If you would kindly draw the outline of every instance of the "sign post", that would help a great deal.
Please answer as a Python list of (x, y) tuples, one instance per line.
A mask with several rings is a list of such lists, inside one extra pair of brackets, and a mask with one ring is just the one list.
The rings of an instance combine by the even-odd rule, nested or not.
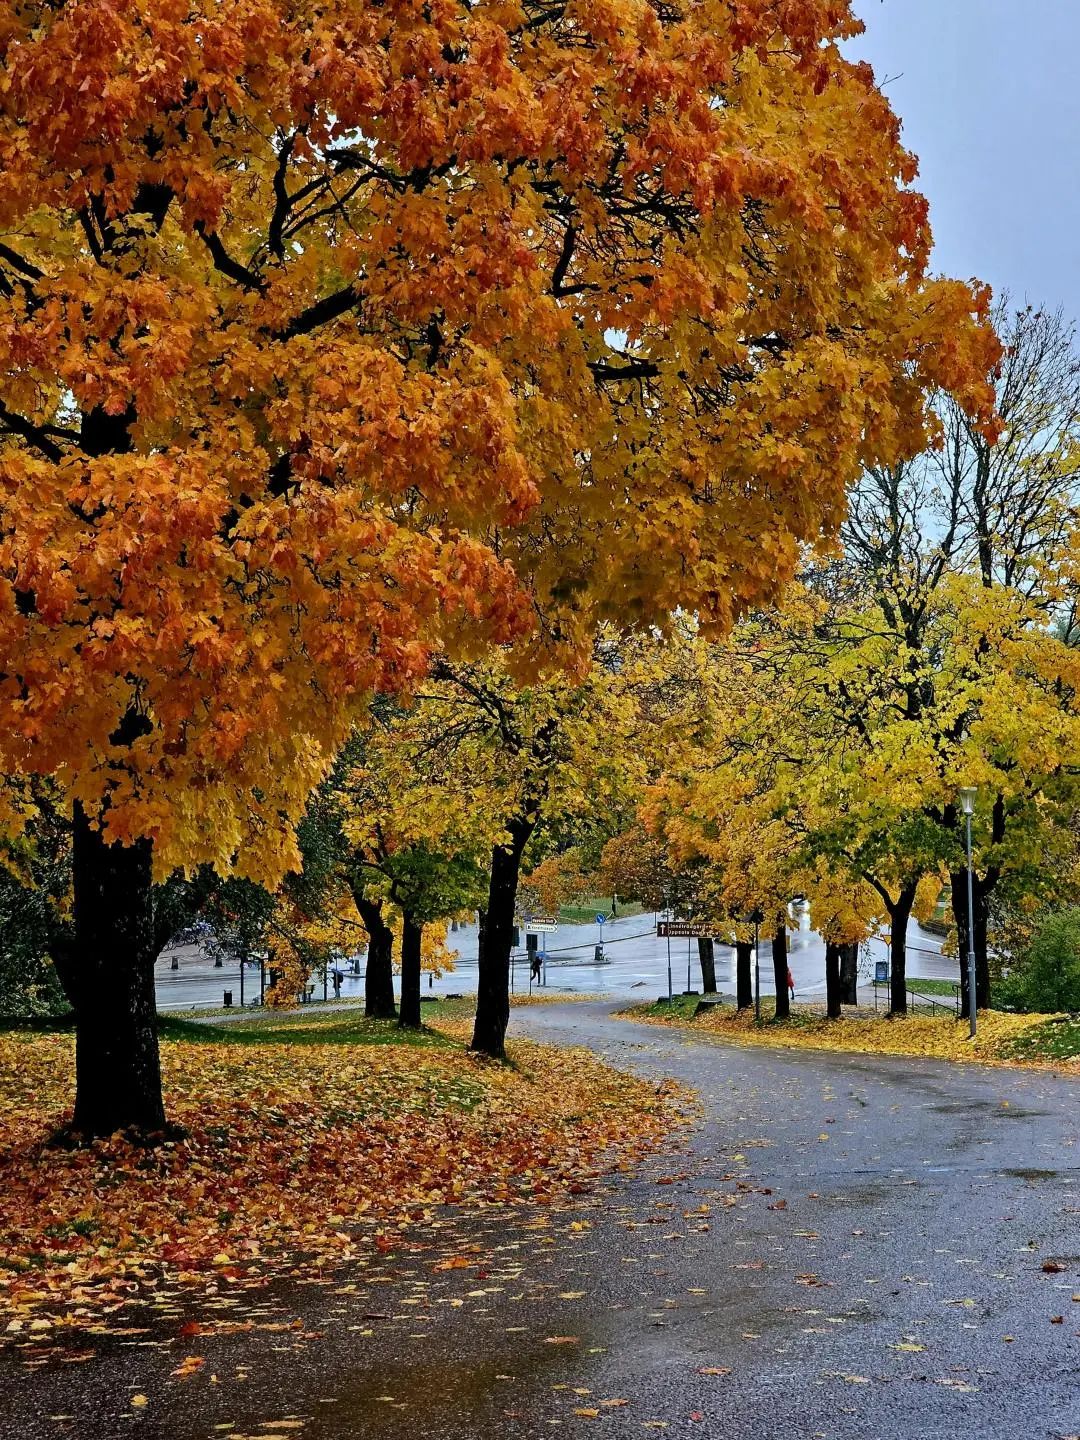
[(669, 1004), (673, 998), (671, 963), (671, 938), (686, 938), (688, 942), (687, 963), (687, 979), (686, 994), (691, 993), (692, 949), (692, 941), (699, 938), (723, 939), (726, 933), (726, 928), (703, 921), (687, 920), (677, 920), (671, 917), (657, 921), (657, 937), (667, 939), (668, 982)]
[(875, 1014), (878, 1009), (878, 987), (883, 984), (887, 986), (890, 985), (890, 970), (888, 961), (875, 961), (874, 985), (875, 1001)]
[(657, 923), (657, 937), (697, 939), (702, 938), (723, 939), (727, 932), (725, 927), (702, 921), (662, 920)]
[(673, 1000), (672, 974), (671, 953), (671, 945), (670, 924), (664, 927), (666, 936), (667, 954), (668, 1001), (670, 1006)]
[(595, 918), (599, 929), (599, 939), (594, 952), (594, 963), (598, 964), (603, 962), (605, 957), (604, 952), (604, 927), (607, 917), (601, 913), (597, 913)]

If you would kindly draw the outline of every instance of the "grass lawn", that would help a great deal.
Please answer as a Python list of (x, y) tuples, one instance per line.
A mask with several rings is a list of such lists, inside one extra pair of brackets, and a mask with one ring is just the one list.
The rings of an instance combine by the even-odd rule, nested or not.
[(395, 1020), (368, 1020), (358, 1006), (336, 1010), (331, 1006), (299, 1012), (263, 1011), (248, 1018), (237, 1019), (234, 1023), (207, 1023), (203, 1020), (166, 1014), (159, 1016), (159, 1033), (163, 1039), (188, 1041), (200, 1044), (226, 1044), (259, 1045), (270, 1043), (297, 1045), (391, 1045), (444, 1047), (455, 1043), (450, 1037), (433, 1027), (440, 1021), (460, 1020), (473, 1014), (474, 1002), (471, 997), (458, 1001), (439, 1000), (422, 1005), (423, 1028), (419, 1030), (401, 1028)]
[(946, 980), (917, 978), (908, 980), (908, 986), (909, 992), (930, 996), (954, 999), (956, 991), (956, 982)]
[(1040, 1022), (1017, 1037), (1012, 1046), (1012, 1057), (1020, 1060), (1048, 1061), (1059, 1060), (1069, 1061), (1080, 1055), (1080, 1017), (1062, 1016)]
[[(559, 912), (559, 919), (564, 923), (573, 924), (595, 923), (597, 914), (603, 914), (606, 920), (610, 918), (612, 902), (612, 896), (589, 897), (572, 906), (561, 906)], [(646, 913), (639, 901), (623, 901), (617, 901), (618, 919), (636, 916)]]
[(754, 1045), (920, 1056), (989, 1063), (1046, 1064), (1070, 1070), (1080, 1070), (1080, 1020), (1037, 1015), (1022, 1015), (993, 1011), (980, 1012), (977, 1039), (970, 1041), (967, 1024), (947, 1014), (928, 1015), (925, 1011), (892, 1020), (866, 1011), (846, 1012), (842, 1020), (828, 1020), (819, 1008), (795, 1006), (788, 1021), (775, 1020), (773, 997), (763, 997), (761, 1023), (755, 1023), (753, 1010), (739, 1012), (729, 1005), (716, 1006), (697, 1016), (698, 998), (677, 996), (670, 1005), (664, 1001), (624, 1010), (625, 1016), (650, 1023), (684, 1027), (713, 1038)]

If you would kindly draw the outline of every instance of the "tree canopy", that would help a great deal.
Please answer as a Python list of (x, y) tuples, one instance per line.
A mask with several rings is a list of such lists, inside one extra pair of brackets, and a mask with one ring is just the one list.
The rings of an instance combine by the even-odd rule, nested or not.
[(981, 422), (990, 415), (984, 375), (995, 354), (982, 291), (924, 277), (931, 236), (895, 120), (868, 70), (843, 58), (838, 43), (858, 27), (844, 1), (698, 6), (678, 17), (641, 2), (411, 7), (248, 0), (85, 4), (8, 4), (0, 15), (0, 375), (0, 642), (0, 754), (7, 769), (50, 773), (118, 838), (152, 838), (157, 869), (207, 860), (267, 875), (296, 859), (286, 832), (371, 691), (409, 687), (433, 650), (514, 638), (533, 616), (555, 646), (586, 654), (598, 616), (633, 625), (685, 605), (721, 625), (791, 575), (799, 543), (835, 526), (858, 467), (919, 450), (927, 434), (926, 386), (949, 387)]

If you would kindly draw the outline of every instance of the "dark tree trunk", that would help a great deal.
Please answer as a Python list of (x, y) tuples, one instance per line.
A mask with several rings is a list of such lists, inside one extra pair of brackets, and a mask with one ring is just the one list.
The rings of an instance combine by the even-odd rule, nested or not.
[(392, 1019), (396, 1017), (392, 964), (393, 934), (383, 917), (381, 907), (377, 902), (363, 896), (354, 896), (357, 908), (369, 937), (365, 973), (365, 1017), (373, 1019)]
[(891, 904), (889, 911), (891, 931), (890, 936), (890, 1013), (896, 1015), (906, 1015), (908, 1010), (906, 968), (907, 931), (917, 887), (910, 883)]
[(423, 925), (417, 922), (410, 912), (402, 911), (401, 969), (401, 990), (399, 1024), (402, 1028), (419, 1028), (421, 1024), (421, 958)]
[(703, 992), (707, 994), (717, 994), (717, 987), (715, 965), (715, 948), (713, 938), (699, 937), (698, 942), (699, 961), (702, 975)]
[(842, 946), (827, 941), (825, 953), (825, 974), (826, 980), (827, 1014), (829, 1019), (840, 1019), (842, 1011), (841, 960)]
[(510, 958), (513, 945), (516, 899), (522, 854), (535, 825), (535, 821), (518, 815), (509, 824), (510, 844), (493, 848), (487, 907), (482, 915), (478, 943), (478, 978), (477, 1007), (471, 1044), (471, 1050), (497, 1058), (505, 1057), (505, 1037), (510, 1011), (509, 994)]
[(773, 953), (774, 982), (776, 994), (776, 1004), (775, 1013), (777, 1019), (786, 1019), (790, 1017), (789, 991), (787, 983), (788, 965), (788, 939), (786, 926), (781, 924), (775, 932), (772, 949)]
[[(990, 1002), (990, 980), (987, 933), (988, 925), (989, 897), (999, 876), (994, 872), (989, 877), (973, 876), (974, 922), (974, 941), (977, 1008), (986, 1009)], [(961, 994), (961, 1018), (969, 1018), (969, 986), (968, 971), (969, 931), (967, 873), (965, 869), (950, 873), (952, 892), (952, 908), (957, 931), (960, 966)]]
[(857, 943), (849, 943), (840, 947), (839, 965), (840, 1003), (848, 1005), (858, 1005), (858, 958), (859, 948)]
[(153, 919), (151, 842), (142, 839), (129, 846), (106, 844), (100, 831), (93, 830), (80, 804), (75, 805), (73, 823), (74, 946), (67, 982), (76, 1013), (76, 1097), (71, 1130), (82, 1137), (105, 1136), (126, 1128), (146, 1135), (161, 1134), (166, 1128), (157, 1037), (154, 968), (157, 951)]
[(737, 1006), (739, 1010), (752, 1008), (754, 1003), (752, 965), (753, 945), (748, 941), (738, 941), (736, 945), (736, 954)]
[(990, 1004), (990, 971), (988, 955), (988, 917), (990, 889), (984, 884), (976, 898), (975, 909), (975, 942), (977, 1009), (988, 1009)]
[(951, 902), (958, 943), (961, 994), (961, 1018), (968, 1018), (970, 1014), (969, 974), (968, 966), (969, 934), (967, 875), (966, 870), (951, 871), (950, 876), (952, 897)]

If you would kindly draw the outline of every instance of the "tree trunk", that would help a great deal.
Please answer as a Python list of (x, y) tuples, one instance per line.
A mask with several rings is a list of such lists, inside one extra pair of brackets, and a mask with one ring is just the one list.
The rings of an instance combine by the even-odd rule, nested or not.
[(969, 941), (969, 931), (967, 870), (950, 871), (951, 893), (951, 904), (957, 932), (961, 995), (961, 1018), (968, 1018), (970, 1014), (968, 961)]
[(754, 1003), (752, 969), (753, 945), (748, 941), (738, 941), (736, 946), (737, 1006), (739, 1010), (752, 1008)]
[(698, 944), (699, 960), (702, 974), (703, 992), (707, 994), (717, 994), (717, 987), (715, 965), (715, 948), (713, 938), (699, 937)]
[(772, 949), (773, 953), (774, 982), (776, 994), (776, 1004), (775, 1013), (777, 1019), (786, 1019), (790, 1017), (789, 991), (787, 983), (788, 965), (788, 939), (786, 926), (781, 924), (775, 932)]
[(377, 902), (365, 897), (354, 895), (355, 903), (369, 937), (365, 974), (365, 1017), (375, 1019), (396, 1019), (392, 962), (393, 934), (383, 917), (381, 907)]
[(401, 988), (399, 1026), (403, 1028), (421, 1028), (421, 957), (423, 925), (417, 922), (410, 912), (402, 911), (401, 969)]
[(140, 840), (131, 845), (107, 844), (76, 802), (73, 820), (74, 941), (70, 982), (76, 1017), (76, 1095), (71, 1131), (84, 1137), (105, 1136), (125, 1128), (147, 1135), (162, 1134), (166, 1128), (157, 1037), (154, 968), (156, 953), (152, 903), (151, 841)]
[(510, 957), (513, 946), (515, 907), (522, 854), (535, 825), (535, 821), (518, 815), (509, 824), (510, 844), (493, 848), (487, 907), (482, 915), (478, 944), (478, 976), (477, 1007), (470, 1049), (495, 1058), (505, 1058), (505, 1036), (510, 1013), (509, 995)]
[(839, 964), (840, 1004), (858, 1005), (858, 968), (859, 948), (857, 943), (849, 943), (840, 947)]
[[(990, 1001), (990, 978), (987, 937), (989, 901), (997, 876), (989, 879), (973, 875), (974, 921), (974, 941), (977, 1008), (988, 1008)], [(950, 873), (953, 915), (957, 930), (961, 987), (961, 1018), (969, 1018), (969, 990), (968, 969), (969, 931), (967, 873), (966, 869)]]
[(974, 934), (975, 942), (977, 1009), (988, 1009), (990, 1004), (990, 971), (988, 955), (988, 919), (990, 887), (984, 883), (975, 897), (975, 925)]
[(891, 931), (890, 936), (890, 1013), (894, 1015), (906, 1015), (908, 1010), (906, 968), (907, 930), (916, 894), (916, 884), (909, 884), (900, 894), (897, 900), (891, 903), (889, 910)]
[(842, 946), (827, 941), (825, 953), (825, 966), (827, 1009), (827, 1016), (831, 1019), (841, 1019), (842, 1009), (841, 961)]

